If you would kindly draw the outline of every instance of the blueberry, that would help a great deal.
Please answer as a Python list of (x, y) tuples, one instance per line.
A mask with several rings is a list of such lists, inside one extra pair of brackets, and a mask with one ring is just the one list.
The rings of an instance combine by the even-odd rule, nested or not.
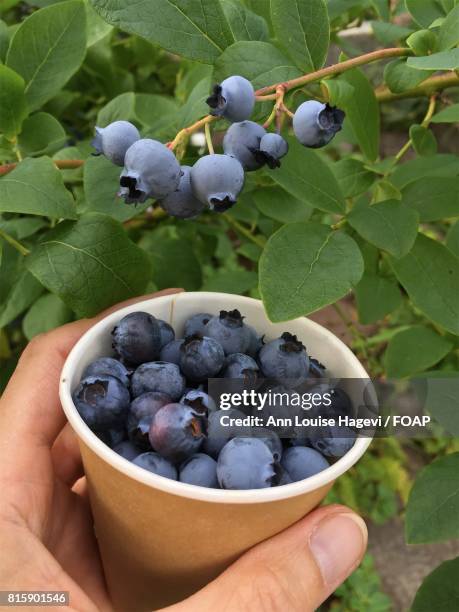
[(113, 450), (127, 460), (132, 461), (141, 454), (141, 450), (140, 450), (130, 441), (125, 440), (113, 447)]
[(212, 154), (200, 158), (195, 164), (191, 171), (191, 183), (194, 195), (201, 202), (216, 212), (224, 212), (233, 206), (237, 201), (238, 196), (244, 185), (244, 171), (242, 166), (238, 160), (230, 156), (218, 154)]
[(108, 446), (112, 449), (121, 443), (126, 440), (126, 430), (123, 423), (111, 428), (98, 431), (99, 430), (93, 430), (96, 435)]
[(177, 480), (177, 470), (169, 461), (156, 452), (147, 452), (137, 456), (132, 462), (137, 465), (155, 474), (173, 480)]
[(282, 471), (279, 478), (278, 485), (279, 486), (290, 484), (294, 481), (292, 479), (286, 470), (282, 468)]
[(314, 100), (310, 100), (300, 105), (293, 118), (293, 128), (295, 135), (301, 144), (307, 147), (314, 148), (319, 148), (324, 146), (330, 142), (338, 131), (342, 130), (342, 125), (346, 114), (341, 110), (319, 102)]
[(221, 84), (215, 86), (212, 95), (207, 99), (207, 103), (211, 109), (211, 114), (217, 116), (221, 116), (232, 122), (239, 122), (250, 118), (254, 108), (255, 102), (255, 94), (253, 86), (248, 80), (241, 76), (231, 76), (223, 81)]
[(180, 350), (182, 345), (184, 341), (182, 338), (178, 340), (174, 340), (165, 345), (161, 350), (160, 355), (160, 360), (166, 362), (173, 363), (179, 366), (180, 360)]
[(237, 353), (245, 353), (249, 346), (252, 340), (251, 333), (247, 326), (243, 323), (243, 318), (238, 310), (228, 311), (222, 310), (219, 315), (211, 318), (206, 326), (205, 335), (217, 341), (222, 347), (226, 355)]
[(158, 324), (160, 329), (160, 342), (161, 350), (165, 346), (171, 342), (175, 340), (175, 332), (171, 325), (164, 321), (159, 319), (157, 319)]
[(251, 489), (268, 488), (276, 485), (280, 476), (280, 472), (271, 452), (265, 443), (259, 439), (239, 437), (231, 440), (226, 444), (220, 453), (217, 466), (217, 475), (220, 486), (224, 489)]
[(147, 392), (159, 391), (168, 395), (175, 401), (179, 399), (183, 394), (185, 389), (185, 380), (176, 364), (157, 361), (156, 362), (144, 363), (137, 368), (132, 376), (131, 383), (131, 388), (133, 397), (137, 397)]
[(176, 403), (162, 407), (156, 414), (151, 425), (149, 437), (152, 447), (164, 457), (174, 463), (182, 462), (190, 456), (198, 452), (205, 438), (204, 427), (204, 422), (201, 415), (189, 406)]
[(311, 376), (318, 378), (321, 378), (325, 376), (326, 367), (318, 361), (318, 360), (311, 357), (310, 360), (310, 372)]
[(243, 419), (247, 416), (242, 412), (236, 409), (231, 409), (227, 410), (220, 410), (209, 414), (207, 425), (207, 436), (203, 445), (203, 451), (216, 459), (220, 452), (227, 442), (231, 439), (238, 436), (246, 436), (250, 435), (250, 427), (222, 424), (223, 423), (228, 423), (228, 419)]
[(170, 404), (172, 400), (170, 396), (162, 392), (155, 391), (145, 393), (139, 396), (132, 401), (129, 409), (127, 420), (127, 430), (130, 440), (140, 448), (147, 450), (150, 448), (150, 444), (148, 435), (152, 421), (159, 409), (166, 405)]
[(242, 165), (245, 171), (252, 171), (261, 168), (265, 162), (263, 156), (259, 157), (255, 156), (259, 152), (261, 140), (265, 136), (266, 131), (263, 127), (252, 121), (244, 121), (230, 126), (224, 137), (223, 144), (223, 149), (225, 154), (236, 158)]
[(263, 373), (265, 377), (274, 379), (278, 382), (288, 386), (297, 384), (308, 377), (309, 369), (309, 359), (304, 346), (295, 336), (285, 331), (281, 337), (266, 344), (259, 352), (259, 362)]
[(185, 460), (180, 467), (179, 472), (179, 481), (189, 484), (211, 488), (219, 488), (217, 477), (217, 465), (216, 461), (207, 455), (202, 453), (197, 453)]
[(259, 336), (257, 331), (251, 326), (246, 324), (247, 329), (248, 328), (250, 336), (250, 340), (248, 348), (246, 349), (246, 353), (250, 356), (256, 358), (259, 352), (264, 345), (264, 336)]
[(228, 356), (225, 361), (225, 365), (222, 374), (223, 378), (234, 379), (240, 379), (247, 383), (252, 383), (257, 379), (259, 370), (258, 365), (252, 357), (241, 353), (233, 353)]
[(219, 343), (215, 340), (206, 336), (193, 335), (186, 338), (181, 348), (180, 368), (186, 377), (195, 382), (203, 382), (218, 375), (223, 366), (225, 357), (223, 349)]
[(206, 325), (213, 315), (206, 313), (199, 313), (194, 315), (187, 320), (185, 324), (184, 336), (187, 337), (195, 334), (206, 335), (205, 332)]
[(259, 149), (255, 154), (258, 163), (265, 164), (271, 169), (279, 168), (281, 164), (280, 159), (287, 155), (289, 148), (287, 141), (283, 137), (276, 133), (267, 133), (261, 140)]
[(292, 481), (295, 482), (308, 478), (326, 469), (329, 465), (325, 458), (318, 452), (314, 449), (301, 446), (296, 446), (287, 449), (284, 453), (281, 462), (282, 467), (286, 470)]
[(163, 199), (159, 203), (162, 209), (171, 216), (182, 219), (188, 219), (197, 217), (205, 208), (205, 204), (199, 201), (193, 194), (191, 186), (191, 167), (187, 166), (181, 166), (182, 174), (178, 188)]
[(262, 427), (257, 427), (253, 429), (253, 436), (263, 441), (267, 445), (276, 461), (280, 461), (283, 451), (283, 447), (282, 442), (279, 436), (273, 431), (268, 428)]
[(142, 139), (134, 143), (126, 152), (123, 172), (120, 177), (120, 187), (119, 196), (124, 198), (126, 203), (144, 203), (148, 198), (163, 199), (179, 187), (181, 173), (180, 165), (172, 151), (160, 142), (149, 139)]
[(357, 435), (353, 430), (347, 427), (335, 425), (336, 426), (328, 426), (322, 429), (320, 433), (320, 437), (317, 435), (312, 438), (311, 441), (312, 446), (321, 453), (326, 456), (335, 457), (342, 457), (352, 448), (355, 442)]
[(91, 144), (97, 152), (93, 155), (98, 155), (102, 154), (113, 163), (119, 166), (124, 166), (125, 155), (127, 151), (136, 141), (140, 140), (140, 135), (138, 130), (132, 123), (125, 121), (116, 121), (104, 128), (96, 127), (95, 130), (96, 134)]
[(112, 428), (120, 428), (124, 423), (126, 418), (130, 400), (129, 392), (123, 384), (115, 377), (104, 375), (98, 376), (90, 376), (81, 380), (72, 395), (74, 403), (79, 413), (88, 426), (92, 429), (98, 431), (102, 431)]
[(180, 403), (190, 406), (196, 411), (203, 414), (207, 415), (217, 410), (217, 408), (213, 398), (203, 391), (198, 389), (189, 389), (184, 395), (180, 401)]
[(159, 357), (161, 345), (161, 336), (160, 327), (157, 320), (150, 314), (143, 312), (135, 312), (124, 316), (112, 332), (113, 340), (113, 347), (119, 358), (124, 362), (130, 365), (135, 366), (145, 362), (153, 361)]
[(119, 361), (115, 359), (107, 357), (101, 357), (87, 366), (83, 373), (82, 378), (90, 376), (106, 375), (113, 376), (119, 380), (127, 387), (129, 386), (129, 372), (125, 366)]

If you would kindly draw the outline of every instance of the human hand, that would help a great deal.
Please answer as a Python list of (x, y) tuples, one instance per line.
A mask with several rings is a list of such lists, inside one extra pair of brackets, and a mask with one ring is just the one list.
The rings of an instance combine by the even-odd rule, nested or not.
[[(67, 325), (33, 340), (26, 349), (0, 401), (0, 452), (2, 503), (0, 510), (0, 548), (2, 555), (0, 574), (0, 590), (58, 590), (70, 592), (70, 609), (87, 611), (112, 609), (106, 589), (89, 508), (78, 445), (61, 409), (58, 394), (60, 373), (67, 354), (82, 334), (96, 321), (85, 320)], [(169, 608), (169, 612), (204, 612), (212, 609), (237, 611), (246, 609), (307, 611), (316, 609), (358, 565), (365, 551), (367, 538), (365, 525), (359, 517), (343, 506), (330, 506), (318, 509), (282, 533), (253, 548), (209, 585), (183, 602)]]

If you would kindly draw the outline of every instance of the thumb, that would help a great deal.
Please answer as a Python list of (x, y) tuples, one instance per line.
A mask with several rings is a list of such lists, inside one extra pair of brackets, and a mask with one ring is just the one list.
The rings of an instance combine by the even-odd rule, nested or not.
[(204, 612), (216, 610), (236, 612), (246, 610), (257, 610), (310, 612), (319, 607), (358, 566), (364, 554), (367, 543), (367, 530), (364, 521), (347, 507), (334, 505), (318, 509), (288, 529), (251, 549), (215, 580), (203, 589), (186, 600), (167, 609), (168, 612)]

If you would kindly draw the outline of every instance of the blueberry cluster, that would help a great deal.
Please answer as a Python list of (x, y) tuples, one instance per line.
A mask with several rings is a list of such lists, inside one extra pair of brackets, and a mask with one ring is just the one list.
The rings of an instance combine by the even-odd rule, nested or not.
[(208, 378), (221, 378), (251, 386), (269, 378), (276, 390), (288, 393), (292, 390), (287, 381), (294, 380), (296, 386), (306, 384), (319, 392), (330, 391), (334, 415), (351, 414), (352, 406), (348, 396), (340, 389), (332, 389), (324, 379), (325, 367), (307, 354), (305, 347), (295, 336), (287, 332), (268, 343), (246, 322), (237, 309), (215, 315), (198, 313), (185, 322), (184, 338), (176, 338), (174, 330), (169, 324), (144, 312), (135, 312), (123, 317), (111, 333), (115, 357), (102, 357), (87, 366), (73, 394), (73, 401), (80, 415), (96, 435), (122, 457), (160, 476), (199, 486), (226, 489), (252, 489), (279, 486), (307, 478), (327, 468), (330, 462), (324, 457), (341, 457), (354, 445), (356, 435), (352, 430), (347, 430), (346, 437), (329, 426), (319, 435), (281, 439), (274, 428), (242, 425), (230, 426), (222, 421), (222, 416), (243, 420), (248, 414), (234, 408), (219, 410), (208, 392)]
[[(169, 215), (183, 219), (194, 218), (206, 209), (222, 213), (233, 206), (244, 186), (245, 172), (255, 171), (266, 165), (272, 169), (280, 167), (281, 160), (288, 152), (288, 143), (279, 133), (269, 132), (262, 126), (250, 120), (254, 107), (256, 98), (252, 83), (240, 76), (231, 76), (215, 87), (207, 101), (212, 115), (224, 118), (232, 124), (226, 132), (223, 142), (223, 154), (212, 153), (202, 157), (192, 167), (180, 165), (173, 152), (164, 144), (148, 138), (142, 139), (136, 127), (127, 121), (117, 121), (104, 128), (96, 127), (96, 135), (92, 143), (95, 149), (95, 155), (103, 154), (115, 164), (124, 167), (120, 177), (119, 195), (128, 204), (144, 203), (151, 198), (155, 199)], [(298, 140), (306, 147), (318, 148), (327, 144), (342, 127), (344, 113), (340, 110), (310, 99), (297, 109), (293, 119), (293, 130)]]

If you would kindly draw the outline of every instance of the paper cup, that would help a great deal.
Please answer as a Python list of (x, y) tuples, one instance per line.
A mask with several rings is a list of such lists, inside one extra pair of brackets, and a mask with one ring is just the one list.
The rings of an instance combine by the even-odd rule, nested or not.
[(131, 305), (108, 316), (89, 330), (73, 348), (63, 368), (60, 386), (60, 396), (65, 413), (79, 440), (90, 496), (96, 531), (109, 591), (117, 610), (130, 612), (156, 609), (181, 600), (205, 585), (253, 545), (280, 532), (307, 514), (323, 500), (335, 480), (352, 466), (364, 453), (371, 440), (360, 436), (351, 450), (326, 470), (303, 481), (275, 488), (244, 491), (231, 491), (202, 488), (166, 479), (144, 470), (119, 456), (94, 435), (80, 417), (72, 401), (71, 393), (78, 383), (85, 367), (97, 357), (112, 355), (110, 332), (121, 318), (131, 312), (145, 311), (170, 323), (180, 337), (187, 317), (200, 312), (218, 313), (222, 309), (229, 310), (237, 308), (246, 316), (245, 320), (268, 338), (275, 338), (286, 330), (298, 336), (308, 348), (309, 353), (327, 365), (331, 377), (368, 379), (368, 375), (353, 353), (331, 332), (306, 318), (300, 318), (286, 323), (274, 324), (268, 321), (261, 301), (239, 296), (217, 293), (195, 292), (158, 297)]

